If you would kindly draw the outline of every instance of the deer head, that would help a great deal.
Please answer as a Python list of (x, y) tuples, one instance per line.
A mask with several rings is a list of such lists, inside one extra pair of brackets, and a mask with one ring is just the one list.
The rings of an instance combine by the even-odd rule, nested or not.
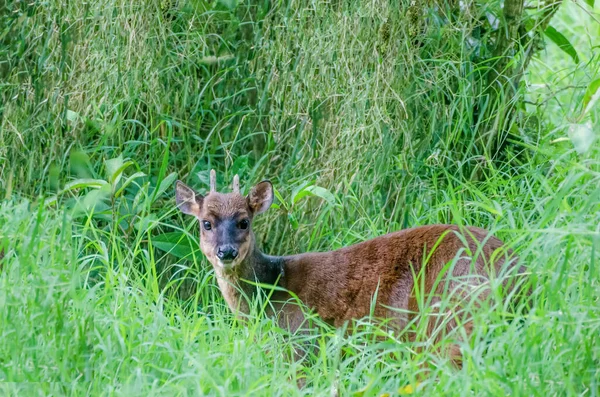
[(233, 191), (229, 193), (222, 193), (216, 192), (216, 176), (215, 171), (211, 169), (210, 178), (210, 192), (204, 197), (180, 181), (176, 183), (176, 205), (183, 213), (195, 216), (199, 220), (200, 228), (200, 248), (212, 265), (226, 273), (235, 273), (239, 264), (243, 262), (254, 247), (254, 237), (251, 226), (254, 216), (267, 210), (273, 202), (273, 188), (270, 181), (262, 181), (252, 188), (247, 196), (242, 196), (240, 192), (238, 174), (233, 178)]

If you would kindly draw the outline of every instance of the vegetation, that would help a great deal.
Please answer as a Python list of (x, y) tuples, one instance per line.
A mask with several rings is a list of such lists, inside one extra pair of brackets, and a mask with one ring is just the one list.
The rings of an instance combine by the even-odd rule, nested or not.
[[(600, 264), (600, 173), (599, 118), (598, 5), (591, 1), (550, 2), (524, 8), (521, 21), (538, 21), (552, 6), (552, 24), (532, 27), (513, 58), (489, 65), (496, 39), (485, 36), (503, 22), (500, 1), (480, 2), (465, 11), (452, 2), (420, 6), (417, 13), (409, 1), (204, 1), (0, 1), (0, 266), (0, 387), (5, 394), (226, 395), (331, 395), (377, 396), (411, 392), (424, 395), (598, 395), (600, 391)], [(405, 343), (368, 322), (351, 334), (324, 326), (310, 334), (288, 335), (260, 313), (260, 300), (249, 323), (236, 322), (219, 294), (209, 265), (197, 250), (198, 227), (174, 209), (173, 184), (177, 178), (205, 192), (210, 168), (217, 168), (219, 188), (226, 189), (237, 172), (245, 189), (266, 176), (276, 186), (278, 203), (254, 224), (260, 244), (270, 254), (333, 249), (405, 227), (434, 223), (466, 224), (488, 228), (517, 250), (531, 274), (532, 309), (511, 315), (500, 297), (474, 313), (477, 330), (473, 340), (464, 344), (465, 366), (458, 371), (428, 343)], [(490, 93), (489, 71), (510, 72), (519, 89)], [(308, 338), (322, 349), (303, 363), (285, 359), (293, 347)], [(543, 50), (529, 56), (525, 49), (543, 45), (542, 36), (549, 39)], [(306, 378), (305, 389), (296, 388), (298, 378)], [(518, 71), (526, 57), (529, 68)]]

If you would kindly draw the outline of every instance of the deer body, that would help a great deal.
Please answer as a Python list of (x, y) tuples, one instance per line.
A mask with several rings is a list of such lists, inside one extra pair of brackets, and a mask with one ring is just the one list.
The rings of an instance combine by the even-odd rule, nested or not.
[[(281, 283), (283, 287), (295, 293), (308, 306), (316, 310), (320, 317), (337, 327), (348, 321), (369, 315), (373, 298), (377, 294), (374, 316), (378, 318), (392, 318), (399, 327), (404, 327), (408, 318), (406, 314), (418, 312), (418, 303), (414, 294), (414, 277), (423, 271), (424, 281), (422, 286), (424, 293), (442, 295), (445, 289), (451, 290), (462, 282), (454, 281), (447, 285), (443, 282), (436, 284), (439, 274), (448, 263), (459, 257), (455, 264), (449, 272), (449, 276), (453, 277), (477, 274), (483, 276), (478, 278), (469, 277), (468, 281), (470, 285), (488, 280), (486, 266), (493, 251), (501, 246), (501, 242), (481, 229), (469, 228), (470, 235), (467, 249), (457, 235), (459, 227), (448, 225), (434, 225), (413, 228), (392, 233), (331, 252), (302, 254), (283, 258), (285, 276)], [(480, 259), (473, 261), (467, 252), (476, 253), (478, 245), (488, 237)], [(429, 249), (434, 251), (425, 264)]]
[[(419, 304), (414, 292), (416, 283), (424, 294), (435, 296), (430, 303), (435, 303), (444, 292), (455, 291), (458, 298), (469, 299), (469, 292), (488, 283), (491, 276), (514, 267), (514, 263), (506, 260), (509, 250), (504, 249), (502, 256), (503, 243), (482, 229), (472, 227), (461, 230), (454, 225), (431, 225), (402, 230), (330, 252), (316, 252), (280, 257), (265, 255), (256, 246), (250, 223), (254, 215), (268, 209), (273, 199), (271, 182), (260, 182), (246, 197), (240, 196), (237, 177), (234, 181), (234, 192), (229, 194), (209, 193), (205, 198), (179, 182), (177, 186), (177, 204), (183, 212), (195, 215), (201, 222), (201, 249), (213, 266), (219, 286), (229, 307), (236, 313), (248, 313), (249, 307), (244, 295), (252, 296), (257, 287), (242, 280), (248, 280), (271, 285), (275, 284), (297, 295), (304, 304), (317, 312), (323, 320), (335, 326), (340, 326), (348, 321), (370, 315), (373, 300), (376, 294), (375, 317), (389, 319), (394, 326), (404, 328), (413, 315), (419, 311)], [(294, 331), (303, 324), (304, 316), (299, 306), (289, 303), (290, 296), (287, 292), (275, 291), (271, 297), (272, 314), (278, 316), (280, 325)], [(483, 299), (490, 291), (481, 291), (476, 299)], [(451, 329), (457, 323), (452, 320), (446, 326)], [(211, 184), (214, 188), (214, 174)]]

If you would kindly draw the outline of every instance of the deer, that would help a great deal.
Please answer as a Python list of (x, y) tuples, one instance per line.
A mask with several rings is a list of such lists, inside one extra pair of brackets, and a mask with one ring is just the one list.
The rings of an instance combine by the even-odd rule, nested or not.
[[(246, 197), (240, 193), (239, 175), (234, 175), (231, 193), (216, 192), (216, 172), (210, 171), (210, 190), (205, 197), (180, 181), (176, 182), (176, 204), (179, 210), (198, 219), (200, 230), (200, 249), (214, 269), (218, 286), (229, 308), (237, 315), (250, 314), (250, 305), (244, 296), (253, 297), (256, 292), (256, 284), (277, 286), (270, 298), (270, 314), (276, 317), (279, 325), (295, 333), (305, 322), (305, 312), (300, 305), (290, 304), (292, 294), (326, 323), (338, 327), (358, 319), (369, 317), (384, 319), (395, 329), (403, 330), (423, 308), (417, 295), (432, 297), (427, 301), (434, 314), (443, 294), (453, 292), (457, 297), (457, 311), (466, 304), (478, 305), (490, 295), (489, 284), (493, 279), (516, 269), (520, 275), (524, 274), (513, 253), (503, 242), (482, 228), (443, 224), (419, 226), (401, 230), (328, 252), (312, 252), (283, 256), (273, 256), (263, 253), (257, 246), (252, 224), (254, 217), (268, 210), (274, 199), (274, 191), (270, 180), (264, 180), (252, 187)], [(467, 319), (447, 318), (441, 327), (450, 332), (461, 323), (468, 337), (472, 331), (472, 323)], [(459, 345), (453, 344), (448, 352), (452, 361), (461, 366), (461, 353)], [(430, 336), (441, 326), (439, 320), (427, 325), (426, 332)], [(509, 288), (508, 278), (501, 284)]]

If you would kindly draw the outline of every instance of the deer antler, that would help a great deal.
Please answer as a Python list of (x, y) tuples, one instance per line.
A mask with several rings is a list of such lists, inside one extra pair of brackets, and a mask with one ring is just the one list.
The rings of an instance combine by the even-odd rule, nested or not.
[(239, 176), (236, 174), (233, 179), (233, 192), (238, 194), (240, 193), (240, 189)]
[(210, 192), (216, 192), (216, 173), (214, 169), (211, 169), (210, 174)]

